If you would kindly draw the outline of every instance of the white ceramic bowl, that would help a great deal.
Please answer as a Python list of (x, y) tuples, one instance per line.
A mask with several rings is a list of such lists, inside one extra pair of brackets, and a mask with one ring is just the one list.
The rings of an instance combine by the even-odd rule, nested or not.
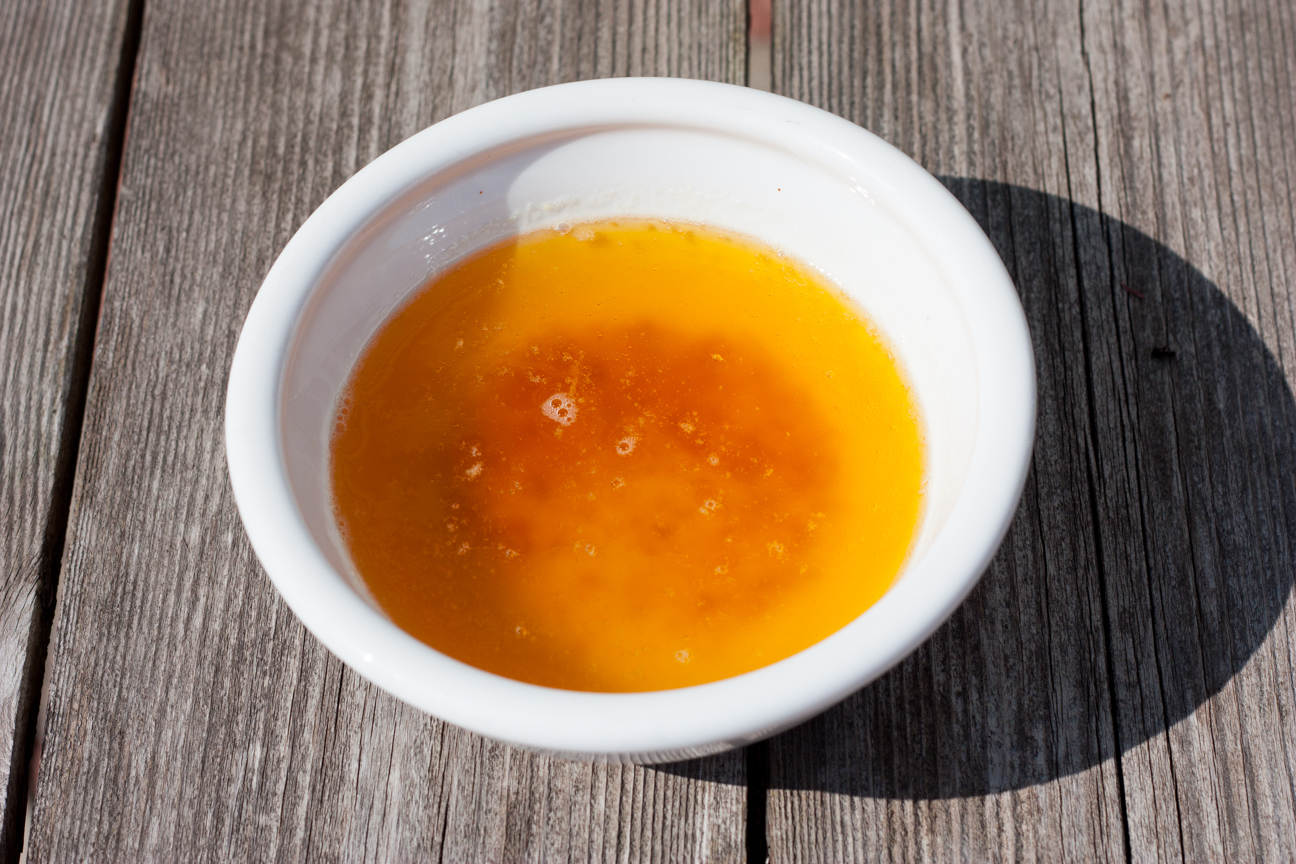
[[(232, 365), (226, 407), (226, 446), (232, 486), (247, 533), (272, 582), (311, 632), (355, 671), (417, 708), (479, 733), (535, 749), (575, 756), (664, 762), (750, 743), (812, 716), (877, 677), (921, 643), (960, 604), (991, 559), (1013, 516), (1030, 460), (1035, 410), (1034, 364), (1025, 320), (1009, 276), (974, 220), (942, 185), (896, 149), (847, 121), (792, 100), (735, 86), (670, 79), (620, 79), (560, 85), (501, 99), (447, 119), (393, 148), (346, 182), (302, 226), (271, 269), (247, 317)], [(441, 654), (396, 628), (369, 600), (333, 524), (328, 483), (328, 441), (336, 399), (365, 343), (386, 318), (432, 275), (462, 256), (509, 235), (556, 223), (619, 215), (664, 217), (706, 223), (750, 234), (820, 269), (853, 297), (887, 336), (908, 374), (920, 404), (927, 444), (926, 493), (919, 538), (896, 585), (867, 612), (831, 637), (781, 662), (725, 681), (668, 691), (627, 694), (580, 693), (529, 685), (484, 672)]]

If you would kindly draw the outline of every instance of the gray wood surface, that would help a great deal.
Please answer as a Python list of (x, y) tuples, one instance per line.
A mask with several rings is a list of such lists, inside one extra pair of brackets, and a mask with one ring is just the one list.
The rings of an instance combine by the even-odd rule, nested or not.
[(1009, 539), (976, 593), (930, 643), (885, 678), (839, 707), (770, 743), (769, 837), (773, 860), (1289, 860), (1296, 845), (1296, 679), (1291, 589), (1296, 573), (1296, 428), (1293, 299), (1296, 285), (1296, 8), (1284, 0), (1179, 4), (857, 2), (811, 0), (775, 5), (773, 89), (859, 121), (940, 175), (981, 221), (1012, 271), (1030, 320), (1039, 369), (1040, 421), (1032, 475)]
[[(734, 860), (743, 858), (747, 775), (742, 754), (656, 769), (592, 766), (527, 755), (423, 716), (366, 685), (318, 646), (276, 596), (246, 547), (225, 479), (220, 421), (226, 371), (244, 312), (273, 257), (311, 209), (360, 166), (424, 125), (497, 95), (576, 77), (656, 73), (741, 81), (745, 59), (741, 1), (273, 3), (149, 0), (119, 190), (112, 167), (130, 29), (126, 4), (0, 4), (0, 375), (0, 860), (15, 853), (50, 591), (59, 566), (46, 753), (34, 813), (31, 860)], [(1015, 277), (1029, 318), (1039, 367), (1040, 419), (1034, 467), (1012, 532), (977, 592), (931, 642), (874, 686), (768, 745), (767, 833), (772, 860), (1287, 860), (1296, 846), (1296, 636), (1289, 602), (1296, 562), (1296, 10), (1284, 0), (1191, 5), (789, 0), (774, 5), (773, 89), (860, 121), (940, 175), (985, 227)], [(79, 407), (113, 200), (118, 205), (82, 432)]]
[(226, 480), (221, 423), (226, 372), (244, 314), (273, 257), (316, 205), (359, 167), (422, 126), (484, 100), (546, 83), (598, 75), (665, 74), (741, 80), (744, 12), (741, 2), (516, 3), (463, 0), (430, 4), (149, 0), (146, 6), (118, 202), (55, 615), (46, 747), (33, 816), (31, 861), (96, 860), (738, 860), (744, 856), (744, 767), (741, 753), (664, 769), (597, 767), (537, 757), (474, 737), (405, 707), (358, 679), (306, 634), (260, 571), (243, 537)]
[(115, 168), (113, 141), (120, 133), (122, 62), (128, 10), (126, 1), (93, 3), (0, 3), (0, 558), (0, 861), (14, 861), (20, 852), (37, 702), (64, 532), (98, 286), (106, 244)]

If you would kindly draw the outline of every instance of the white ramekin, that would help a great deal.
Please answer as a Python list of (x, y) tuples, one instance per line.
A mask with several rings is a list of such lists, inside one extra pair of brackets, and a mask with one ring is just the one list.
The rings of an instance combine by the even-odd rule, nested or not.
[[(1022, 309), (1006, 271), (978, 225), (941, 184), (893, 147), (845, 120), (793, 100), (729, 85), (669, 79), (619, 79), (560, 85), (505, 98), (459, 114), (415, 135), (365, 167), (327, 199), (292, 238), (271, 270), (248, 314), (231, 367), (226, 410), (227, 459), (235, 498), (252, 546), (277, 589), (312, 633), (354, 670), (402, 700), (465, 728), (528, 748), (574, 756), (650, 762), (697, 756), (753, 742), (819, 712), (880, 675), (923, 641), (962, 601), (989, 562), (1014, 514), (1030, 460), (1035, 412), (1034, 360)], [(337, 396), (368, 337), (427, 278), (458, 258), (507, 235), (555, 223), (619, 215), (666, 217), (744, 231), (818, 268), (848, 292), (885, 334), (911, 379), (922, 411), (927, 447), (925, 504), (919, 536), (899, 580), (877, 604), (836, 634), (788, 659), (731, 679), (677, 690), (629, 694), (593, 694), (549, 689), (499, 677), (449, 658), (402, 632), (372, 604), (354, 573), (332, 521), (327, 467), (328, 437)]]

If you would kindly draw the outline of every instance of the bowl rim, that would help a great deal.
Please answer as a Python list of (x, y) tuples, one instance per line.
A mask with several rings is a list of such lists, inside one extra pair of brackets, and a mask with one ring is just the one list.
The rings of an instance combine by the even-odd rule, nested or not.
[[(724, 750), (760, 739), (818, 713), (884, 673), (929, 637), (965, 598), (990, 562), (1014, 515), (1031, 459), (1036, 407), (1033, 351), (1022, 306), (1002, 261), (973, 218), (944, 186), (909, 158), (867, 130), (823, 110), (781, 96), (732, 85), (680, 79), (623, 78), (561, 84), (502, 98), (454, 115), (406, 139), (346, 180), (303, 224), (271, 267), (248, 313), (231, 363), (225, 411), (226, 458), (235, 500), (253, 549), (275, 587), (308, 630), (358, 674), (411, 705), (459, 726), (515, 745), (572, 756), (662, 761)], [(326, 559), (299, 512), (282, 453), (281, 387), (297, 324), (318, 280), (347, 240), (410, 187), (473, 156), (533, 137), (590, 128), (647, 125), (694, 128), (755, 138), (833, 166), (844, 178), (881, 195), (885, 205), (926, 247), (961, 306), (977, 365), (978, 408), (971, 454), (962, 488), (928, 549), (881, 599), (846, 627), (791, 657), (733, 678), (672, 690), (631, 693), (592, 693), (558, 690), (508, 679), (452, 659), (411, 637), (366, 603)]]

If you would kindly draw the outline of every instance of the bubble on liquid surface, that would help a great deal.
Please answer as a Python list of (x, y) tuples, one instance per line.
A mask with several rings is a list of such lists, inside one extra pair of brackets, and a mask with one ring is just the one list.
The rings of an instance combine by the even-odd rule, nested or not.
[(340, 402), (335, 422), (335, 436), (339, 435), (346, 430), (351, 412), (353, 407), (353, 397), (349, 393), (340, 400)]
[(617, 442), (616, 446), (616, 450), (619, 455), (627, 455), (633, 452), (637, 443), (637, 437), (631, 435), (624, 437)]
[(559, 392), (549, 397), (542, 403), (541, 408), (545, 416), (563, 426), (567, 426), (574, 422), (577, 412), (576, 403), (565, 393)]

